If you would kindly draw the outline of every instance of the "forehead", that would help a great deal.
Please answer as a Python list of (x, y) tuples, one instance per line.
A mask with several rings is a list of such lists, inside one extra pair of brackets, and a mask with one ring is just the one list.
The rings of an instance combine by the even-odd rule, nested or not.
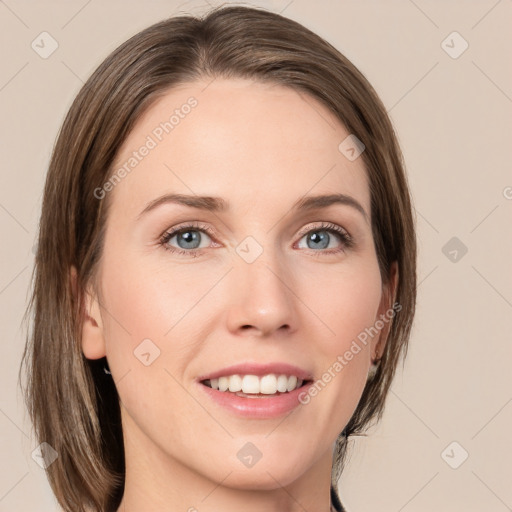
[(153, 104), (139, 120), (117, 154), (112, 171), (122, 175), (110, 192), (114, 203), (120, 203), (125, 214), (164, 193), (181, 193), (224, 197), (235, 207), (244, 209), (259, 204), (266, 208), (270, 203), (281, 208), (307, 194), (340, 192), (355, 196), (370, 214), (369, 190), (365, 168), (361, 157), (351, 162), (338, 148), (350, 134), (339, 120), (320, 102), (308, 94), (279, 85), (242, 80), (215, 79), (211, 82), (199, 82), (183, 84), (168, 91)]

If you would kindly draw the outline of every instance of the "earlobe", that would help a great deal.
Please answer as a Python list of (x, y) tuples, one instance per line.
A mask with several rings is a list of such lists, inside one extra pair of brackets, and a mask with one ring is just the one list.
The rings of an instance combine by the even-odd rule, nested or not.
[[(87, 290), (79, 291), (77, 283), (77, 273), (76, 268), (72, 266), (70, 272), (71, 287), (75, 296), (81, 305), (80, 314), (78, 320), (81, 325), (81, 338), (82, 352), (87, 359), (98, 359), (106, 356), (106, 352), (103, 331), (103, 326), (98, 298), (92, 286), (88, 286)], [(79, 298), (80, 293), (83, 295)]]

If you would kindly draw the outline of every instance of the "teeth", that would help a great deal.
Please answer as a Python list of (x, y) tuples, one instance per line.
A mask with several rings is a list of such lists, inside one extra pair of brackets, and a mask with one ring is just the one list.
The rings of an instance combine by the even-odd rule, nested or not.
[[(245, 375), (242, 380), (242, 389), (243, 393), (247, 393), (256, 394), (260, 393), (260, 380), (257, 376), (253, 375)], [(239, 375), (229, 377), (230, 382), (232, 378), (239, 378)]]
[(288, 380), (287, 387), (287, 391), (291, 391), (295, 389), (297, 384), (297, 377), (295, 376), (290, 376)]
[(275, 394), (277, 390), (277, 379), (275, 375), (271, 374), (272, 375), (267, 375), (261, 378), (259, 382), (260, 393), (265, 394)]
[(277, 380), (277, 390), (280, 392), (285, 392), (287, 391), (287, 387), (288, 379), (286, 375), (280, 375)]
[(241, 391), (243, 387), (243, 383), (242, 378), (238, 375), (233, 375), (228, 379), (229, 381), (229, 388), (228, 388), (230, 392), (237, 392)]
[(218, 381), (219, 391), (227, 391), (229, 387), (229, 381), (228, 377), (220, 377)]
[(261, 377), (254, 375), (237, 375), (225, 376), (205, 381), (212, 388), (220, 391), (241, 392), (245, 394), (263, 394), (270, 395), (279, 393), (289, 392), (302, 386), (303, 380), (293, 375), (290, 376), (284, 375), (269, 374)]

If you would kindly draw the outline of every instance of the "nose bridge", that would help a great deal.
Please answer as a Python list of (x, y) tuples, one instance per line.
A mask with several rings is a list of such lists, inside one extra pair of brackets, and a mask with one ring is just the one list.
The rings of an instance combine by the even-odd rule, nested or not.
[(296, 321), (294, 296), (292, 292), (293, 286), (291, 273), (286, 270), (286, 265), (283, 259), (284, 255), (280, 254), (277, 244), (269, 244), (268, 248), (252, 237), (247, 237), (236, 248), (236, 255), (234, 261), (234, 269), (230, 278), (233, 301), (229, 316), (230, 329), (253, 327), (265, 335), (284, 326), (293, 330)]

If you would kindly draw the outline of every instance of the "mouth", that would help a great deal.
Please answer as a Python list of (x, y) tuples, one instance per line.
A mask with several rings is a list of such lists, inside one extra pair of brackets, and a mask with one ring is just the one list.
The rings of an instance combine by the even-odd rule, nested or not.
[(235, 374), (222, 376), (215, 378), (205, 379), (199, 382), (207, 387), (220, 392), (233, 394), (239, 397), (248, 398), (266, 398), (275, 397), (287, 394), (306, 386), (313, 382), (309, 379), (304, 379), (295, 375), (279, 374), (274, 373), (261, 376), (249, 374), (244, 375), (240, 374)]
[(302, 405), (301, 397), (313, 383), (313, 377), (311, 373), (296, 366), (285, 363), (271, 363), (267, 364), (245, 363), (228, 367), (199, 377), (197, 381), (205, 400), (236, 416), (251, 419), (265, 419), (281, 417)]

